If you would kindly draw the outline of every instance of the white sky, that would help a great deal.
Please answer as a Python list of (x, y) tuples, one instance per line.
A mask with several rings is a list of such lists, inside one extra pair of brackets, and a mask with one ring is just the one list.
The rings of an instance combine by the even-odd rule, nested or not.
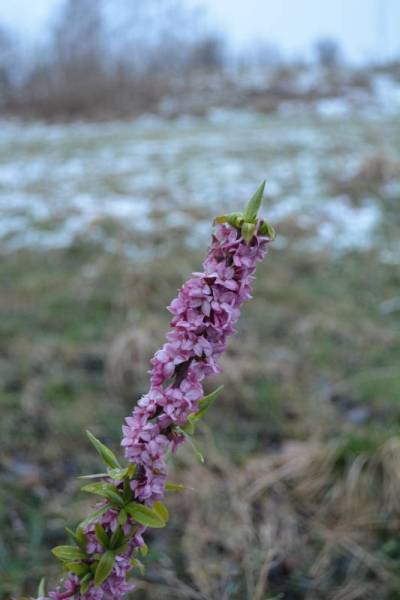
[[(205, 6), (210, 14), (210, 22), (215, 23), (223, 30), (236, 46), (250, 45), (253, 40), (276, 43), (285, 53), (292, 55), (297, 52), (303, 52), (310, 48), (315, 39), (329, 36), (337, 39), (348, 57), (357, 61), (374, 56), (380, 58), (400, 55), (400, 0), (182, 0), (187, 4)], [(0, 21), (22, 32), (36, 37), (45, 26), (54, 8), (59, 4), (61, 0), (0, 0)]]

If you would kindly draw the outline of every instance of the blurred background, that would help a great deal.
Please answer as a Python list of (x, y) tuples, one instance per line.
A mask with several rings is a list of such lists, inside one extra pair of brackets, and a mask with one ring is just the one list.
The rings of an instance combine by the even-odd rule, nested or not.
[(15, 0), (0, 3), (0, 372), (0, 598), (34, 594), (41, 576), (55, 584), (59, 571), (49, 549), (65, 540), (64, 527), (82, 519), (91, 502), (79, 490), (78, 475), (99, 470), (98, 462), (84, 435), (86, 427), (118, 451), (122, 419), (148, 387), (148, 359), (161, 343), (168, 324), (167, 304), (205, 254), (213, 215), (240, 209), (264, 177), (268, 182), (264, 212), (279, 234), (257, 276), (254, 301), (244, 308), (238, 332), (223, 360), (224, 374), (208, 385), (210, 390), (223, 381), (225, 388), (196, 438), (207, 462), (200, 466), (188, 448), (182, 450), (171, 466), (173, 480), (186, 484), (186, 491), (168, 498), (172, 516), (168, 529), (149, 533), (150, 550), (135, 598), (214, 600), (400, 600), (400, 271), (400, 4), (395, 0), (283, 0), (279, 3), (265, 0)]

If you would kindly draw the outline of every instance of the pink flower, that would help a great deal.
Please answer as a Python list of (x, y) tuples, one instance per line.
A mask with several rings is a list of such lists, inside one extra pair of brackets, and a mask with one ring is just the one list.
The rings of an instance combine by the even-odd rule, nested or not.
[[(130, 484), (135, 500), (147, 505), (163, 498), (167, 475), (166, 458), (168, 451), (174, 451), (185, 439), (178, 427), (185, 425), (190, 414), (197, 412), (200, 400), (204, 395), (202, 381), (207, 377), (219, 372), (218, 359), (226, 348), (227, 338), (235, 332), (234, 326), (238, 320), (242, 303), (251, 297), (251, 286), (257, 262), (264, 258), (269, 238), (255, 233), (249, 244), (245, 242), (239, 230), (225, 223), (217, 225), (208, 254), (203, 264), (203, 271), (193, 273), (191, 278), (183, 285), (175, 299), (170, 303), (168, 310), (172, 313), (171, 330), (166, 337), (167, 341), (151, 360), (150, 391), (139, 400), (131, 415), (124, 420), (122, 443), (127, 461), (136, 465), (135, 475)], [(124, 533), (133, 533), (122, 554), (116, 557), (111, 573), (101, 585), (96, 588), (92, 582), (87, 591), (81, 594), (79, 577), (70, 573), (60, 590), (53, 591), (48, 596), (53, 600), (77, 599), (88, 600), (119, 600), (135, 587), (125, 579), (132, 567), (131, 562), (134, 551), (144, 544), (142, 535), (146, 529), (142, 526), (133, 530), (134, 522), (129, 516), (124, 525)], [(88, 560), (105, 551), (95, 534), (95, 523), (100, 522), (108, 536), (118, 527), (118, 510), (111, 508), (86, 527)], [(118, 487), (121, 483), (108, 478), (107, 482)], [(107, 506), (106, 500), (98, 506)]]

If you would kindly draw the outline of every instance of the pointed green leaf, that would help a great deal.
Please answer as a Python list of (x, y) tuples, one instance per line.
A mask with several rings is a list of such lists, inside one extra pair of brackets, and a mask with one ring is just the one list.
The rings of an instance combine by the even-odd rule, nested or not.
[(228, 215), (221, 215), (216, 217), (215, 216), (214, 222), (219, 224), (226, 223), (228, 218)]
[(94, 436), (91, 432), (87, 430), (86, 432), (89, 439), (103, 460), (108, 466), (112, 468), (116, 468), (120, 469), (121, 467), (114, 453), (110, 449)]
[(255, 223), (257, 219), (258, 214), (263, 198), (265, 186), (266, 181), (263, 181), (253, 196), (248, 203), (244, 212), (244, 221), (247, 223)]
[(52, 553), (61, 561), (70, 561), (81, 560), (87, 558), (86, 553), (82, 550), (75, 546), (66, 545), (62, 545), (56, 547), (52, 549)]
[(103, 582), (107, 579), (111, 572), (115, 561), (115, 553), (109, 550), (103, 554), (98, 564), (96, 569), (94, 582), (96, 587), (100, 586)]
[(104, 548), (108, 548), (110, 540), (109, 539), (107, 534), (104, 529), (104, 528), (100, 523), (96, 523), (95, 525), (95, 529), (96, 537), (100, 543), (103, 547)]
[(132, 516), (134, 520), (143, 525), (154, 528), (161, 528), (165, 526), (165, 522), (156, 511), (139, 503), (135, 502), (130, 502), (125, 508), (128, 513)]
[(76, 530), (75, 534), (75, 538), (78, 545), (80, 547), (85, 551), (86, 551), (86, 543), (87, 545), (86, 535), (84, 531), (81, 527), (80, 525), (79, 525)]
[(244, 217), (242, 213), (238, 212), (234, 212), (229, 214), (217, 216), (214, 220), (214, 223), (220, 224), (224, 223), (228, 223), (229, 224), (233, 227), (239, 227), (243, 221)]
[(121, 509), (121, 510), (118, 515), (118, 521), (119, 525), (123, 526), (126, 524), (128, 516), (126, 511), (124, 510), (126, 509)]
[(89, 525), (91, 523), (97, 518), (103, 515), (108, 509), (109, 511), (109, 506), (105, 506), (100, 508), (92, 513), (84, 520), (80, 523), (78, 527), (83, 529)]
[(138, 568), (141, 575), (143, 576), (145, 573), (145, 568), (142, 562), (139, 560), (135, 558), (134, 558), (129, 562), (131, 562), (131, 566), (134, 568)]
[(95, 494), (103, 497), (109, 500), (116, 505), (121, 508), (125, 505), (121, 497), (116, 490), (115, 486), (111, 484), (105, 483), (91, 483), (93, 484), (88, 484), (82, 487), (82, 491)]
[(76, 540), (76, 533), (74, 531), (67, 527), (65, 527), (65, 531), (75, 540)]
[(87, 541), (85, 532), (78, 526), (75, 532), (69, 528), (65, 527), (66, 532), (70, 535), (79, 547), (84, 551), (86, 551), (86, 543)]
[(165, 490), (170, 492), (174, 492), (183, 491), (185, 488), (186, 487), (182, 484), (175, 483), (171, 482), (167, 482), (165, 486)]
[(83, 594), (87, 592), (89, 588), (92, 578), (92, 573), (88, 573), (85, 577), (82, 578), (80, 585), (80, 592)]
[(129, 502), (132, 498), (132, 491), (130, 485), (130, 480), (127, 478), (125, 478), (123, 482), (123, 497), (124, 503), (125, 503)]
[(120, 526), (118, 526), (113, 533), (110, 540), (110, 548), (115, 550), (117, 548), (122, 544), (125, 540), (124, 532), (122, 530)]
[(188, 416), (188, 420), (185, 424), (181, 426), (182, 431), (186, 433), (191, 436), (195, 433), (195, 426), (198, 421), (203, 418), (206, 413), (220, 392), (224, 386), (221, 385), (212, 392), (206, 396), (203, 397), (199, 402), (199, 410), (195, 413)]
[(148, 553), (148, 548), (147, 544), (144, 543), (139, 549), (140, 552), (143, 557), (146, 557)]
[(137, 468), (136, 465), (131, 463), (128, 467), (127, 469), (127, 473), (129, 478), (132, 479), (135, 473)]
[(108, 473), (108, 476), (115, 480), (121, 481), (127, 476), (128, 472), (128, 468), (122, 468), (116, 469), (118, 468), (114, 469), (110, 469)]
[(88, 573), (89, 569), (89, 565), (85, 564), (81, 562), (69, 562), (71, 563), (66, 563), (65, 566), (68, 571), (73, 573), (80, 577), (84, 576)]
[(207, 395), (202, 398), (199, 402), (199, 411), (191, 416), (191, 422), (194, 423), (203, 417), (211, 406), (219, 394), (222, 390), (224, 386), (222, 385), (217, 387), (214, 391)]
[(195, 454), (200, 462), (203, 463), (205, 462), (202, 454), (197, 447), (194, 442), (190, 434), (189, 434), (180, 427), (176, 427), (177, 431), (178, 431), (184, 435), (186, 439), (189, 443)]
[(45, 578), (42, 578), (39, 584), (37, 594), (39, 598), (42, 597), (43, 597), (46, 595), (45, 588)]
[(152, 507), (153, 509), (165, 523), (167, 523), (169, 518), (169, 513), (168, 509), (163, 502), (159, 501), (155, 501)]
[(86, 475), (79, 476), (78, 479), (92, 479), (108, 477), (109, 475), (107, 472), (105, 473), (101, 473)]
[(265, 221), (263, 221), (260, 226), (259, 228), (259, 232), (261, 235), (269, 237), (271, 240), (275, 240), (276, 234), (275, 230), (270, 224)]
[(194, 424), (193, 419), (195, 415), (193, 414), (194, 415), (189, 415), (188, 420), (185, 424), (186, 425), (181, 426), (181, 429), (190, 435), (193, 435), (195, 432), (195, 428)]
[(242, 213), (232, 213), (227, 216), (227, 223), (233, 227), (240, 227), (240, 226), (243, 222), (244, 218)]
[(242, 224), (241, 231), (243, 237), (246, 243), (249, 244), (255, 234), (256, 230), (256, 224), (248, 223), (246, 222)]

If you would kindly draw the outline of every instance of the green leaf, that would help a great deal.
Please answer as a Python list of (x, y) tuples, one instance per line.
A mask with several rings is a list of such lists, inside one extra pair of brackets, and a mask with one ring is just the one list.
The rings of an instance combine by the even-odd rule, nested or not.
[(148, 548), (147, 544), (144, 543), (139, 549), (140, 553), (143, 557), (146, 557), (148, 553)]
[(75, 546), (65, 545), (61, 545), (52, 549), (52, 553), (61, 561), (72, 561), (81, 560), (87, 558), (86, 553), (82, 550)]
[(76, 533), (74, 531), (67, 527), (65, 527), (65, 531), (75, 540), (76, 540)]
[(123, 482), (123, 497), (124, 503), (128, 503), (132, 498), (132, 491), (130, 485), (130, 480), (127, 478), (125, 478)]
[(103, 497), (109, 500), (116, 505), (121, 508), (125, 505), (121, 497), (116, 490), (115, 486), (111, 484), (105, 483), (91, 483), (93, 484), (88, 484), (82, 487), (82, 491), (95, 494)]
[(118, 526), (113, 533), (110, 540), (110, 548), (115, 550), (118, 547), (125, 541), (125, 537), (121, 527)]
[(128, 472), (128, 468), (116, 468), (114, 469), (110, 469), (108, 473), (108, 476), (115, 480), (121, 481), (127, 476)]
[(264, 220), (260, 225), (259, 229), (259, 233), (264, 236), (266, 236), (273, 240), (275, 239), (276, 235), (275, 229), (268, 223)]
[(75, 532), (69, 528), (65, 527), (66, 532), (70, 535), (79, 547), (84, 551), (86, 551), (86, 543), (87, 541), (85, 532), (78, 526)]
[(92, 573), (88, 573), (85, 577), (82, 578), (80, 585), (80, 590), (82, 594), (87, 592), (89, 588), (92, 578)]
[(232, 226), (237, 228), (240, 227), (243, 222), (244, 218), (242, 213), (232, 213), (228, 215), (226, 221), (227, 219), (228, 224)]
[(128, 476), (131, 480), (136, 472), (136, 468), (137, 469), (136, 465), (131, 463), (127, 468)]
[(165, 490), (170, 492), (174, 492), (183, 491), (185, 488), (186, 487), (182, 484), (175, 483), (171, 482), (167, 482), (165, 486)]
[(111, 572), (115, 561), (115, 553), (109, 550), (103, 554), (97, 566), (95, 574), (94, 582), (96, 587), (100, 586), (103, 582), (107, 579)]
[(119, 525), (123, 526), (126, 524), (128, 515), (125, 509), (121, 509), (121, 510), (118, 515), (118, 521)]
[(188, 416), (188, 421), (184, 424), (186, 425), (181, 426), (181, 429), (190, 435), (193, 435), (195, 432), (195, 428), (194, 424), (193, 419), (195, 415), (194, 414)]
[(86, 475), (79, 476), (78, 479), (93, 479), (107, 477), (110, 475), (106, 472), (107, 473), (101, 473)]
[(163, 502), (159, 501), (155, 501), (152, 507), (153, 509), (165, 523), (167, 523), (169, 518), (169, 513), (168, 509)]
[(189, 434), (184, 430), (180, 427), (176, 427), (177, 431), (181, 432), (185, 437), (189, 443), (195, 454), (200, 462), (203, 463), (205, 462), (202, 454), (197, 447), (194, 442), (190, 434)]
[(199, 402), (199, 411), (190, 415), (189, 415), (187, 423), (183, 426), (181, 428), (184, 432), (190, 435), (193, 435), (195, 431), (195, 425), (206, 413), (215, 400), (218, 395), (224, 386), (222, 384), (212, 392), (202, 398)]
[(161, 518), (159, 514), (154, 510), (139, 503), (135, 502), (130, 502), (125, 508), (128, 513), (140, 524), (154, 528), (161, 528), (165, 526), (165, 520)]
[(89, 565), (85, 564), (81, 562), (69, 562), (71, 563), (66, 563), (65, 566), (68, 571), (73, 573), (80, 577), (81, 577), (87, 574), (89, 570)]
[(102, 516), (108, 509), (109, 511), (109, 506), (105, 506), (100, 508), (92, 513), (84, 520), (79, 524), (78, 528), (84, 529), (87, 526), (91, 523), (98, 517)]
[(105, 445), (96, 438), (91, 432), (87, 430), (86, 432), (89, 439), (103, 460), (109, 467), (114, 468), (120, 469), (121, 467), (114, 453)]
[(241, 231), (241, 232), (244, 239), (247, 244), (249, 244), (255, 234), (256, 230), (256, 224), (246, 222), (242, 224)]
[(76, 530), (75, 534), (75, 538), (78, 545), (80, 547), (85, 551), (86, 551), (86, 546), (87, 542), (86, 535), (84, 531), (80, 525), (79, 525)]
[(46, 595), (45, 588), (45, 578), (42, 578), (39, 584), (37, 593), (38, 597), (43, 597)]
[(131, 562), (131, 566), (135, 568), (138, 568), (141, 575), (143, 576), (145, 573), (145, 568), (142, 562), (139, 560), (135, 558), (134, 558), (129, 562)]
[(244, 214), (244, 221), (247, 223), (254, 223), (257, 221), (257, 217), (263, 198), (265, 186), (266, 181), (263, 181), (255, 193), (249, 201), (245, 209)]
[(192, 423), (197, 421), (203, 417), (211, 406), (219, 394), (222, 390), (224, 386), (222, 385), (217, 387), (214, 391), (207, 395), (202, 398), (199, 402), (199, 406), (200, 410), (192, 416), (191, 414)]
[(110, 540), (109, 540), (108, 536), (105, 531), (103, 526), (99, 523), (95, 523), (95, 530), (96, 536), (101, 545), (105, 548), (108, 548)]
[(242, 213), (238, 212), (234, 212), (229, 214), (217, 216), (214, 220), (214, 223), (218, 223), (220, 224), (224, 223), (228, 223), (233, 227), (239, 227), (242, 223), (244, 219), (244, 217)]

